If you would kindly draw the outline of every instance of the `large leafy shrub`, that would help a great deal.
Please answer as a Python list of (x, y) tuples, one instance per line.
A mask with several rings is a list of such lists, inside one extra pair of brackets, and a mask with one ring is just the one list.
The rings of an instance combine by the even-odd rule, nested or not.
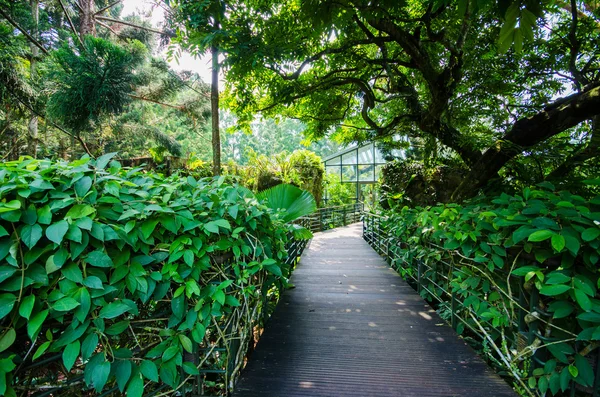
[(525, 188), (520, 196), (503, 194), (491, 200), (479, 200), (463, 205), (451, 204), (412, 209), (407, 207), (390, 212), (383, 225), (389, 236), (389, 249), (394, 264), (405, 277), (416, 279), (419, 273), (418, 264), (422, 262), (421, 275), (424, 296), (448, 301), (452, 296), (463, 305), (455, 312), (461, 320), (457, 328), (459, 332), (470, 327), (469, 335), (479, 334), (482, 339), (482, 348), (502, 370), (512, 375), (518, 387), (524, 394), (561, 395), (569, 390), (590, 391), (594, 381), (594, 369), (600, 336), (600, 298), (597, 291), (600, 284), (600, 196), (590, 200), (565, 192), (553, 192), (554, 187), (547, 183), (538, 188)]
[(283, 183), (295, 185), (309, 192), (313, 196), (319, 206), (322, 200), (324, 185), (324, 166), (320, 157), (316, 154), (308, 150), (296, 150), (290, 154), (287, 152), (282, 152), (272, 157), (251, 152), (249, 161), (247, 166), (243, 167), (237, 167), (242, 169), (229, 169), (242, 178), (242, 182), (255, 191), (259, 192)]
[[(49, 384), (73, 385), (80, 392), (79, 381), (98, 392), (111, 388), (137, 397), (163, 383), (174, 389), (191, 385), (188, 380), (209, 362), (231, 374), (242, 366), (245, 345), (251, 338), (268, 289), (290, 270), (281, 264), (285, 256), (286, 229), (247, 189), (223, 183), (224, 179), (197, 179), (172, 176), (167, 178), (135, 169), (123, 169), (107, 155), (95, 161), (84, 159), (69, 164), (30, 160), (0, 164), (0, 394), (15, 395), (14, 387), (33, 389)], [(202, 351), (227, 345), (229, 356), (219, 353), (220, 361)], [(231, 339), (241, 349), (229, 352)], [(55, 392), (63, 395), (69, 391), (63, 389)]]

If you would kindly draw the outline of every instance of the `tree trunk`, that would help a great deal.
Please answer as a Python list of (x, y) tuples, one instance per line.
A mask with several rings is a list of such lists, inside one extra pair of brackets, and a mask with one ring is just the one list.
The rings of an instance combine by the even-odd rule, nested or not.
[(95, 12), (95, 0), (81, 0), (79, 1), (81, 8), (79, 9), (80, 21), (80, 32), (82, 41), (85, 35), (90, 35), (95, 36), (96, 33), (95, 28), (94, 12)]
[(212, 137), (213, 163), (213, 173), (216, 177), (221, 174), (221, 148), (219, 124), (219, 88), (218, 84), (219, 70), (219, 62), (218, 58), (219, 52), (217, 46), (211, 46), (212, 64), (211, 98)]
[[(32, 112), (28, 125), (28, 132), (29, 136), (28, 143), (28, 152), (33, 158), (37, 157), (38, 135), (38, 116)], [(34, 39), (39, 40), (39, 0), (31, 0), (30, 3), (33, 21), (33, 28), (31, 34)], [(30, 77), (33, 83), (36, 79), (36, 75), (37, 59), (39, 55), (39, 48), (31, 42), (30, 45), (31, 54), (30, 69)]]

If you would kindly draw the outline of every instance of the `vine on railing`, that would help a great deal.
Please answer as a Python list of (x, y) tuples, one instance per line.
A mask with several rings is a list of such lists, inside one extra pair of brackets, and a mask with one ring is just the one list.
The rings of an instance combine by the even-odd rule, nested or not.
[(526, 189), (522, 196), (503, 195), (494, 199), (492, 203), (476, 202), (462, 206), (454, 205), (440, 205), (431, 208), (403, 209), (388, 216), (364, 214), (363, 234), (366, 241), (390, 263), (425, 298), (434, 303), (441, 315), (478, 348), (497, 369), (511, 378), (522, 395), (600, 396), (600, 355), (598, 351), (600, 336), (600, 300), (597, 294), (600, 241), (600, 197), (589, 201), (565, 192), (556, 193), (545, 190)]

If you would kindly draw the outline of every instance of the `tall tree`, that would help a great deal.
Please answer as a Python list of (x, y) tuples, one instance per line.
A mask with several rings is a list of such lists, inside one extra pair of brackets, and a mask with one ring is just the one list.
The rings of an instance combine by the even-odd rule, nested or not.
[[(28, 149), (30, 156), (37, 157), (38, 133), (38, 115), (32, 112), (28, 125), (29, 138), (28, 143)], [(31, 13), (32, 17), (32, 30), (31, 34), (34, 39), (39, 40), (39, 0), (30, 0)], [(39, 54), (39, 49), (35, 44), (30, 43), (31, 58), (30, 63), (30, 74), (33, 85), (36, 81), (37, 71), (37, 65)]]
[(197, 2), (188, 0), (170, 1), (171, 11), (170, 22), (180, 27), (179, 36), (174, 41), (194, 55), (210, 54), (212, 67), (211, 74), (211, 95), (212, 129), (213, 173), (218, 176), (221, 172), (221, 147), (219, 121), (219, 75), (221, 68), (220, 56), (227, 57), (231, 49), (231, 37), (237, 27), (228, 19), (232, 12), (233, 3), (223, 0), (212, 0), (204, 2)]

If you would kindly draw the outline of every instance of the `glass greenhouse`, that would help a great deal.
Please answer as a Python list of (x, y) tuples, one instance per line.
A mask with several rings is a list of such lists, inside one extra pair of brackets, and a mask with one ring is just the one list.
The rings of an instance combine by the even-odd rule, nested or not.
[[(342, 184), (351, 189), (354, 194), (354, 202), (365, 201), (367, 193), (372, 194), (372, 185), (378, 182), (381, 169), (387, 162), (380, 150), (376, 148), (373, 142), (362, 146), (355, 146), (341, 151), (328, 157), (323, 160), (328, 179), (333, 175)], [(402, 151), (392, 151), (392, 155), (402, 158)], [(323, 202), (327, 203), (330, 198), (326, 188)]]

